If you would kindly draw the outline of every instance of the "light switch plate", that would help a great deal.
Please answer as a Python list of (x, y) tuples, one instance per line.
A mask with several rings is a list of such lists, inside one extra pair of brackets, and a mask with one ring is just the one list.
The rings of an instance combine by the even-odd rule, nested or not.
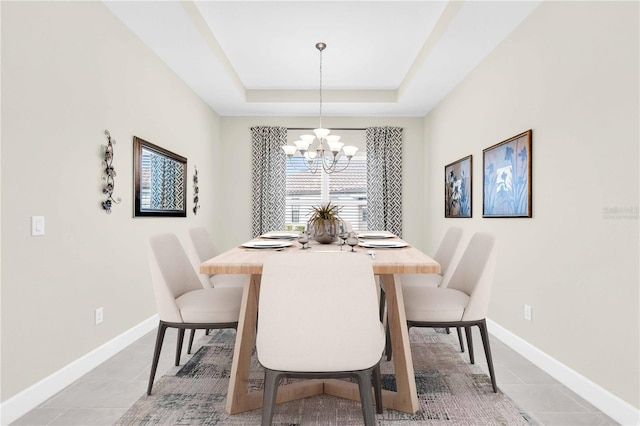
[(532, 319), (532, 307), (529, 305), (525, 304), (524, 307), (524, 319), (528, 321), (531, 321)]
[(32, 216), (31, 225), (31, 235), (34, 236), (41, 236), (45, 234), (45, 220), (44, 216)]

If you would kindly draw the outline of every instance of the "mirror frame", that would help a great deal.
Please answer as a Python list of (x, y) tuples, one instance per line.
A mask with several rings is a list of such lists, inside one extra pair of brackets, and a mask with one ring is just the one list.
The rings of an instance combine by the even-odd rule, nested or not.
[[(144, 140), (138, 137), (134, 136), (133, 140), (134, 145), (134, 217), (187, 217), (186, 209), (187, 193), (187, 158), (181, 156)], [(175, 210), (151, 209), (141, 209), (141, 171), (142, 167), (141, 162), (143, 148), (182, 164), (183, 177), (182, 190), (184, 194), (181, 207)]]

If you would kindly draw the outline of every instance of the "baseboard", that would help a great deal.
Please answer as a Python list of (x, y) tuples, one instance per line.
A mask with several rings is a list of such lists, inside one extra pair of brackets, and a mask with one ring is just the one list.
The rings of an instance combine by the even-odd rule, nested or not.
[(0, 424), (6, 425), (16, 420), (42, 403), (126, 347), (157, 327), (159, 316), (155, 315), (144, 321), (80, 358), (0, 404)]
[(640, 425), (640, 410), (568, 367), (493, 321), (487, 319), (488, 328), (490, 333), (531, 362), (607, 415), (622, 425)]

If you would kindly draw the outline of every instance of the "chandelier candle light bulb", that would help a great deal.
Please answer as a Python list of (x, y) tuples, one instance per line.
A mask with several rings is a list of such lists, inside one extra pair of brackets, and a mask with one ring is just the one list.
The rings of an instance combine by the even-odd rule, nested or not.
[[(322, 52), (326, 47), (325, 43), (320, 42), (315, 45), (320, 53), (320, 64), (319, 117), (320, 127), (313, 130), (314, 135), (309, 134), (301, 135), (299, 140), (294, 142), (294, 145), (285, 145), (281, 147), (290, 161), (297, 152), (307, 160), (306, 168), (311, 172), (316, 173), (319, 169), (320, 163), (325, 173), (329, 174), (344, 170), (348, 167), (352, 158), (359, 148), (353, 146), (345, 146), (338, 135), (330, 135), (331, 130), (322, 127)], [(337, 169), (338, 160), (341, 150), (347, 158), (347, 163), (344, 167)], [(311, 145), (317, 140), (315, 151), (310, 150)], [(325, 150), (328, 148), (332, 155), (325, 156)]]

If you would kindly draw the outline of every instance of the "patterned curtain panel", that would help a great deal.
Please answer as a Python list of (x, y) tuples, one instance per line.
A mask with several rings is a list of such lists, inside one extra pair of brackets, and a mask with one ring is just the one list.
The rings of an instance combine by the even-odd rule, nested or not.
[(179, 210), (183, 207), (184, 194), (181, 189), (184, 187), (184, 175), (182, 165), (170, 159), (164, 158), (159, 155), (149, 155), (150, 169), (150, 187), (152, 191), (150, 195), (150, 205), (147, 207), (151, 209), (168, 210)]
[(286, 156), (281, 148), (287, 141), (287, 129), (283, 127), (272, 127), (263, 126), (251, 128), (252, 136), (252, 182), (253, 186), (252, 207), (252, 229), (253, 237), (257, 237), (265, 232), (284, 229), (285, 225), (286, 191)]
[(402, 128), (394, 127), (375, 127), (366, 129), (367, 173), (367, 194), (368, 228), (372, 230), (387, 230), (401, 237), (402, 231)]

